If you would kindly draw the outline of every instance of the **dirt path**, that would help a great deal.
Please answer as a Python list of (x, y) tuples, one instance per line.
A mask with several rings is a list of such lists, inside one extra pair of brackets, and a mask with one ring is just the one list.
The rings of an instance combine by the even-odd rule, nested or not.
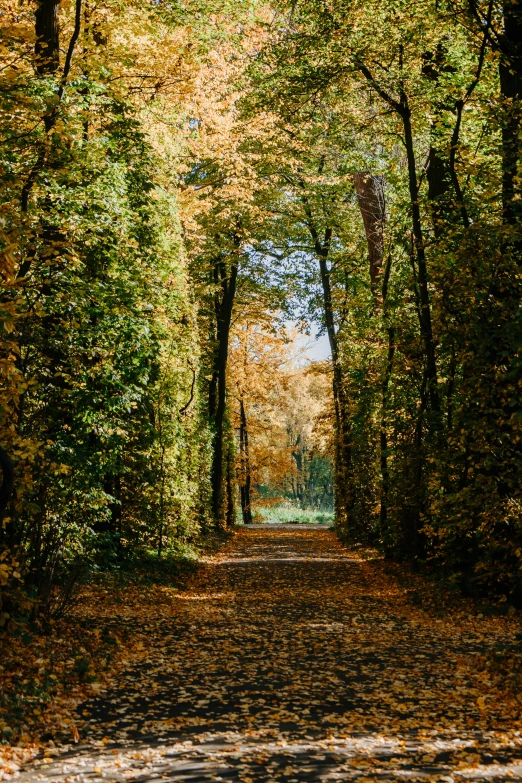
[(168, 616), (151, 608), (144, 616), (122, 615), (117, 621), (139, 626), (142, 640), (111, 686), (78, 708), (78, 720), (88, 740), (35, 762), (19, 774), (19, 781), (119, 781), (296, 781), (510, 780), (522, 776), (522, 741), (513, 717), (475, 665), (489, 649), (512, 642), (512, 625), (467, 618), (434, 618), (406, 603), (404, 591), (370, 564), (349, 554), (329, 530), (270, 526), (242, 530), (225, 550), (199, 574), (191, 589), (175, 598)]

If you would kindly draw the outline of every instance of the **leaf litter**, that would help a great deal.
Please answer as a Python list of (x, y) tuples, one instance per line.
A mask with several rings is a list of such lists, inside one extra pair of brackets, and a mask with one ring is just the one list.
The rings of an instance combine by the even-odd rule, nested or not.
[(104, 628), (104, 634), (122, 640), (110, 667), (98, 681), (89, 683), (64, 708), (69, 728), (28, 765), (12, 764), (3, 774), (21, 781), (122, 781), (127, 780), (254, 781), (418, 781), (511, 780), (522, 776), (522, 739), (519, 694), (506, 690), (483, 661), (500, 649), (511, 649), (519, 632), (516, 617), (477, 617), (466, 601), (456, 601), (446, 616), (438, 616), (429, 600), (412, 607), (407, 591), (382, 563), (346, 549), (330, 530), (287, 526), (245, 527), (193, 577), (186, 592), (163, 587), (146, 591), (131, 588), (116, 602), (86, 596), (79, 610), (84, 621)]

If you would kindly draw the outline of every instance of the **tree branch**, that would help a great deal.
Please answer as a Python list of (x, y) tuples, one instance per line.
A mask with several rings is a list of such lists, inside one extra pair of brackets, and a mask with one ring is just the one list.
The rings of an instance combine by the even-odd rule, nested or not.
[(58, 95), (61, 102), (64, 93), (67, 80), (71, 69), (74, 50), (80, 33), (81, 25), (82, 0), (76, 0), (75, 9), (75, 24), (72, 35), (70, 40), (63, 71), (60, 87), (58, 91)]
[(196, 377), (196, 371), (192, 368), (192, 374), (193, 374), (189, 401), (177, 412), (181, 416), (185, 414), (190, 406), (194, 398), (194, 394)]
[(398, 113), (401, 115), (408, 109), (396, 100), (383, 88), (378, 84), (368, 67), (360, 62), (356, 64), (357, 69), (360, 71), (380, 97)]

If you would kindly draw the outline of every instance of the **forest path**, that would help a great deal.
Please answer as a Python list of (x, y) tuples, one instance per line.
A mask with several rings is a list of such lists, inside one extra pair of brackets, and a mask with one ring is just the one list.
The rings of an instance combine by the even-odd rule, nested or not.
[(407, 603), (405, 590), (379, 568), (344, 549), (331, 530), (299, 526), (255, 526), (242, 529), (228, 546), (197, 574), (189, 590), (176, 596), (167, 615), (150, 607), (142, 617), (123, 612), (117, 620), (139, 628), (142, 640), (110, 686), (77, 709), (87, 741), (32, 764), (20, 773), (18, 780), (87, 781), (289, 781), (412, 781), (511, 780), (522, 775), (522, 740), (475, 665), (488, 650), (509, 642), (501, 623), (481, 625), (479, 619), (436, 618)]

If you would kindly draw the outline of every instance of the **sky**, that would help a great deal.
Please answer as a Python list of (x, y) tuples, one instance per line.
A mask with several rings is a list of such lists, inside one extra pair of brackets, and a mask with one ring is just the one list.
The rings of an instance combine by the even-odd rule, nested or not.
[[(312, 331), (310, 335), (302, 335), (298, 341), (301, 345), (307, 358), (312, 361), (322, 361), (331, 358), (330, 348), (328, 338), (326, 334), (316, 337), (318, 327), (312, 327)], [(297, 322), (288, 321), (286, 325), (290, 328), (297, 327)]]
[(331, 358), (331, 355), (329, 343), (327, 335), (323, 335), (316, 339), (314, 334), (309, 336), (310, 337), (304, 336), (304, 340), (306, 341), (306, 352), (308, 357), (312, 360), (317, 361)]

